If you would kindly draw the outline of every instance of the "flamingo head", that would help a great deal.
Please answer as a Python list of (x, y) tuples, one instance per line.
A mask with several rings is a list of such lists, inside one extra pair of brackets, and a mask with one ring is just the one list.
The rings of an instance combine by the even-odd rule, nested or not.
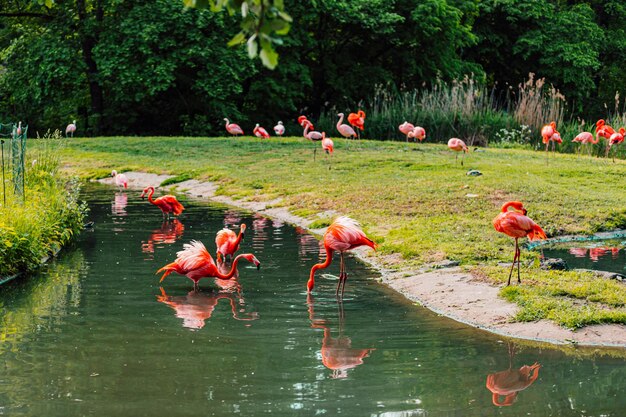
[(240, 232), (242, 236), (243, 237), (247, 228), (246, 224), (242, 223), (240, 226)]
[(230, 124), (229, 121), (229, 119), (227, 118), (222, 119), (225, 121), (226, 125)]
[(243, 254), (242, 257), (244, 258), (255, 265), (257, 268), (258, 271), (260, 268), (260, 261), (252, 254)]
[(307, 121), (307, 117), (303, 115), (299, 116), (297, 120), (298, 120), (298, 123), (302, 126), (304, 121)]
[(509, 201), (511, 202), (506, 202), (502, 207), (501, 211), (503, 212), (507, 212), (509, 207), (511, 207), (515, 210), (522, 213), (523, 215), (527, 215), (527, 211), (524, 207), (522, 202), (516, 201)]
[(556, 129), (556, 124), (553, 120), (551, 123), (550, 121), (550, 126), (554, 129)]
[(605, 120), (601, 119), (599, 119), (596, 123), (596, 127), (599, 128), (605, 125)]
[(283, 122), (282, 121), (278, 121), (278, 125), (283, 125)]
[(344, 117), (344, 113), (338, 113), (337, 116), (340, 117)]
[(366, 115), (364, 111), (360, 110), (357, 113), (359, 117), (365, 119), (366, 117)]
[(116, 170), (112, 170), (111, 175), (111, 177), (115, 177), (117, 175), (117, 171)]
[(619, 132), (623, 137), (626, 133), (626, 129), (622, 127), (619, 130)]
[(150, 190), (154, 191), (154, 187), (150, 186), (144, 189), (140, 197), (141, 199), (145, 198), (145, 195), (149, 193)]

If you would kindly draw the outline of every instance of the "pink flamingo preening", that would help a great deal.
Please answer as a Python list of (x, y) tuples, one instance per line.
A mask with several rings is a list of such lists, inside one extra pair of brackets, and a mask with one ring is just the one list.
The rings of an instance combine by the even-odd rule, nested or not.
[(261, 128), (259, 124), (256, 124), (254, 129), (253, 130), (253, 134), (257, 137), (267, 139), (271, 138), (270, 137), (269, 133), (262, 127)]
[(148, 195), (148, 201), (152, 204), (158, 207), (162, 212), (164, 217), (169, 218), (170, 214), (177, 216), (181, 214), (184, 209), (183, 205), (179, 202), (175, 196), (171, 195), (167, 195), (159, 197), (153, 200), (153, 196), (155, 189), (152, 185), (144, 189), (140, 197), (143, 199), (147, 193)]
[(234, 123), (230, 123), (228, 119), (224, 117), (226, 131), (230, 134), (234, 136), (243, 135), (244, 133), (242, 129), (239, 125)]
[[(515, 253), (507, 284), (509, 286), (514, 266), (517, 260), (518, 283), (521, 283), (520, 274), (520, 251), (517, 239), (528, 236), (529, 240), (546, 239), (547, 237), (543, 229), (530, 218), (526, 216), (527, 212), (522, 203), (518, 201), (511, 201), (506, 203), (501, 207), (501, 211), (493, 220), (493, 224), (496, 231), (503, 233), (515, 239)], [(509, 211), (509, 207), (514, 210)]]
[(316, 264), (311, 268), (310, 275), (307, 285), (307, 291), (311, 293), (315, 284), (315, 271), (329, 267), (332, 261), (333, 253), (337, 250), (340, 254), (340, 271), (339, 280), (336, 291), (336, 296), (339, 296), (340, 287), (342, 299), (345, 288), (345, 283), (348, 276), (345, 267), (344, 256), (345, 252), (360, 246), (368, 246), (375, 250), (377, 245), (364, 234), (358, 222), (346, 216), (343, 216), (336, 219), (328, 228), (324, 234), (323, 238), (323, 242), (326, 253), (326, 258), (325, 262)]
[(556, 150), (556, 143), (563, 143), (560, 134), (556, 128), (556, 123), (553, 121), (548, 124), (543, 126), (541, 132), (542, 137), (542, 141), (546, 146), (546, 161), (548, 160), (548, 156), (549, 144), (552, 143), (552, 149), (555, 154)]
[[(626, 131), (623, 127), (621, 128), (620, 128), (618, 132), (613, 133), (609, 138), (606, 150), (606, 154), (605, 157), (608, 157), (610, 151), (612, 147), (620, 144), (624, 142), (624, 137), (626, 133)], [(615, 160), (615, 156), (613, 153), (613, 161)]]
[(283, 136), (285, 132), (285, 128), (282, 121), (278, 121), (277, 125), (275, 125), (273, 129), (277, 136)]
[(213, 277), (225, 280), (231, 279), (237, 271), (238, 262), (243, 259), (254, 264), (259, 270), (260, 266), (260, 261), (252, 254), (241, 254), (235, 257), (230, 271), (225, 274), (221, 272), (211, 256), (202, 242), (193, 240), (191, 242), (183, 245), (183, 250), (177, 253), (177, 259), (173, 262), (159, 269), (156, 273), (165, 272), (159, 281), (161, 282), (173, 272), (183, 275), (190, 279), (194, 282), (194, 289), (198, 290), (198, 281), (203, 278)]
[(413, 138), (420, 141), (420, 144), (426, 137), (426, 133), (424, 128), (420, 126), (415, 126), (413, 130), (412, 131), (408, 133), (407, 138)]
[(244, 237), (246, 229), (246, 224), (240, 224), (240, 231), (237, 236), (234, 231), (227, 228), (224, 228), (217, 233), (215, 240), (217, 250), (216, 257), (218, 262), (224, 260), (224, 262), (229, 255), (232, 259), (234, 255), (239, 249), (240, 244)]
[(114, 179), (115, 183), (117, 187), (127, 189), (128, 187), (128, 178), (123, 174), (118, 174), (116, 170), (112, 170), (111, 175)]
[[(327, 156), (327, 158), (332, 157), (332, 156), (334, 149), (334, 143), (331, 138), (326, 138), (325, 133), (326, 132), (322, 132), (322, 139), (321, 143), (323, 151), (324, 151)], [(329, 169), (331, 169), (330, 160), (329, 161)]]
[(359, 109), (357, 113), (351, 113), (349, 114), (347, 119), (350, 125), (356, 130), (357, 134), (357, 135), (360, 139), (360, 131), (364, 131), (364, 123), (366, 116), (365, 112)]
[(414, 131), (415, 126), (408, 122), (406, 121), (400, 125), (399, 126), (399, 131), (405, 135), (407, 143), (408, 143), (409, 139), (409, 134)]
[(456, 162), (458, 159), (458, 154), (459, 152), (463, 152), (463, 154), (461, 162), (461, 166), (463, 166), (463, 161), (465, 154), (469, 152), (469, 150), (465, 143), (461, 139), (455, 138), (451, 138), (448, 142), (448, 148), (456, 153), (455, 160)]

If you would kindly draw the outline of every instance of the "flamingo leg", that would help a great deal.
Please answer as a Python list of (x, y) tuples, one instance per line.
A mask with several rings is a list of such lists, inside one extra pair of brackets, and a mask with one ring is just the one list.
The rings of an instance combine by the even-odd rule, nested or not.
[(516, 245), (517, 259), (517, 263), (518, 267), (517, 270), (518, 280), (518, 284), (522, 283), (521, 282), (520, 275), (520, 256), (521, 252), (518, 243), (518, 239), (516, 239)]
[(548, 154), (549, 148), (549, 140), (546, 144), (546, 162), (548, 165), (549, 160), (548, 158), (549, 152)]
[(316, 160), (316, 155), (317, 147), (315, 146), (315, 142), (313, 142), (314, 148), (314, 163)]
[(464, 164), (464, 159), (465, 153), (464, 151), (462, 157), (461, 162), (461, 166), (465, 165)]
[[(343, 263), (343, 276), (342, 285), (341, 296), (341, 300), (343, 300), (344, 293), (345, 291), (345, 287), (348, 276), (347, 271), (346, 273), (345, 260)], [(342, 259), (343, 257), (343, 252), (342, 254)]]
[(339, 295), (339, 291), (342, 283), (343, 278), (344, 264), (344, 259), (343, 252), (340, 252), (340, 266), (339, 281), (337, 285), (336, 292), (336, 296), (338, 299)]
[(515, 242), (515, 249), (514, 258), (511, 267), (508, 279), (507, 286), (509, 286), (516, 260), (518, 259), (518, 241), (516, 237)]

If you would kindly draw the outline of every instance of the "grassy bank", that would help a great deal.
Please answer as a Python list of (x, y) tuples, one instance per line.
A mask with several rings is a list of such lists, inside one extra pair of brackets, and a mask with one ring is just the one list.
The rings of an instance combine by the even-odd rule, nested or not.
[(59, 152), (63, 142), (57, 137), (29, 141), (28, 146), (32, 148), (26, 153), (25, 200), (11, 192), (11, 182), (7, 183), (7, 204), (3, 205), (3, 200), (0, 193), (0, 277), (7, 277), (22, 272), (28, 272), (37, 268), (44, 258), (57, 251), (66, 244), (82, 229), (85, 207), (77, 200), (79, 188), (76, 180), (70, 180), (59, 172), (60, 163)]
[[(280, 204), (296, 214), (314, 219), (320, 227), (329, 221), (319, 213), (347, 214), (362, 222), (367, 232), (379, 243), (381, 260), (391, 266), (407, 268), (448, 259), (460, 261), (462, 265), (473, 266), (475, 273), (497, 282), (506, 280), (508, 269), (496, 265), (501, 261), (510, 262), (513, 254), (513, 240), (494, 231), (491, 222), (503, 202), (515, 199), (525, 202), (531, 217), (541, 225), (549, 235), (580, 234), (626, 227), (626, 190), (619, 185), (626, 172), (626, 164), (569, 155), (550, 156), (549, 166), (543, 153), (520, 149), (481, 149), (465, 158), (465, 168), (455, 163), (454, 156), (445, 146), (428, 144), (406, 146), (401, 143), (364, 141), (352, 143), (337, 139), (331, 170), (324, 160), (312, 161), (312, 145), (299, 138), (272, 140), (217, 138), (96, 138), (72, 140), (62, 152), (62, 158), (68, 169), (85, 177), (107, 176), (113, 167), (119, 171), (133, 170), (172, 174), (217, 182), (220, 193), (237, 198), (268, 201), (280, 197)], [(626, 322), (626, 292), (621, 284), (604, 280), (601, 289), (590, 275), (572, 273), (545, 273), (533, 266), (523, 271), (527, 282), (517, 294), (505, 289), (504, 295), (522, 305), (521, 321), (548, 318), (571, 327), (598, 322)], [(575, 281), (580, 284), (572, 291), (554, 291), (553, 286)], [(484, 175), (475, 177), (465, 175), (469, 168), (480, 170)], [(523, 259), (537, 258), (536, 254), (523, 251)], [(527, 300), (542, 300), (541, 309)]]

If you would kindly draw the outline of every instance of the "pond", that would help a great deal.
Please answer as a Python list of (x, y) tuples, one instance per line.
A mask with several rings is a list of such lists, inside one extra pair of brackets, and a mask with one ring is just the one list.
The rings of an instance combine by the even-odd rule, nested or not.
[(544, 257), (549, 258), (560, 258), (564, 260), (570, 269), (574, 269), (578, 268), (612, 272), (626, 275), (626, 252), (624, 249), (626, 242), (619, 240), (609, 240), (561, 243), (542, 247)]
[[(163, 223), (159, 210), (138, 198), (138, 191), (121, 192), (91, 185), (85, 193), (96, 228), (82, 234), (75, 248), (63, 251), (60, 257), (37, 274), (0, 287), (0, 415), (23, 416), (259, 416), (324, 415), (405, 417), (423, 416), (623, 416), (626, 409), (626, 360), (608, 355), (568, 355), (559, 350), (518, 345), (439, 316), (411, 302), (376, 282), (376, 273), (351, 258), (346, 262), (350, 275), (343, 304), (334, 297), (338, 261), (318, 279), (314, 296), (308, 299), (305, 288), (310, 268), (321, 257), (318, 241), (300, 229), (259, 216), (219, 206), (189, 202), (181, 219)], [(155, 270), (173, 260), (185, 241), (200, 239), (214, 252), (214, 234), (225, 225), (232, 227), (241, 223), (249, 225), (241, 252), (254, 252), (262, 263), (261, 270), (242, 263), (237, 282), (200, 281), (201, 292), (193, 293), (190, 279), (173, 274), (160, 284)]]

